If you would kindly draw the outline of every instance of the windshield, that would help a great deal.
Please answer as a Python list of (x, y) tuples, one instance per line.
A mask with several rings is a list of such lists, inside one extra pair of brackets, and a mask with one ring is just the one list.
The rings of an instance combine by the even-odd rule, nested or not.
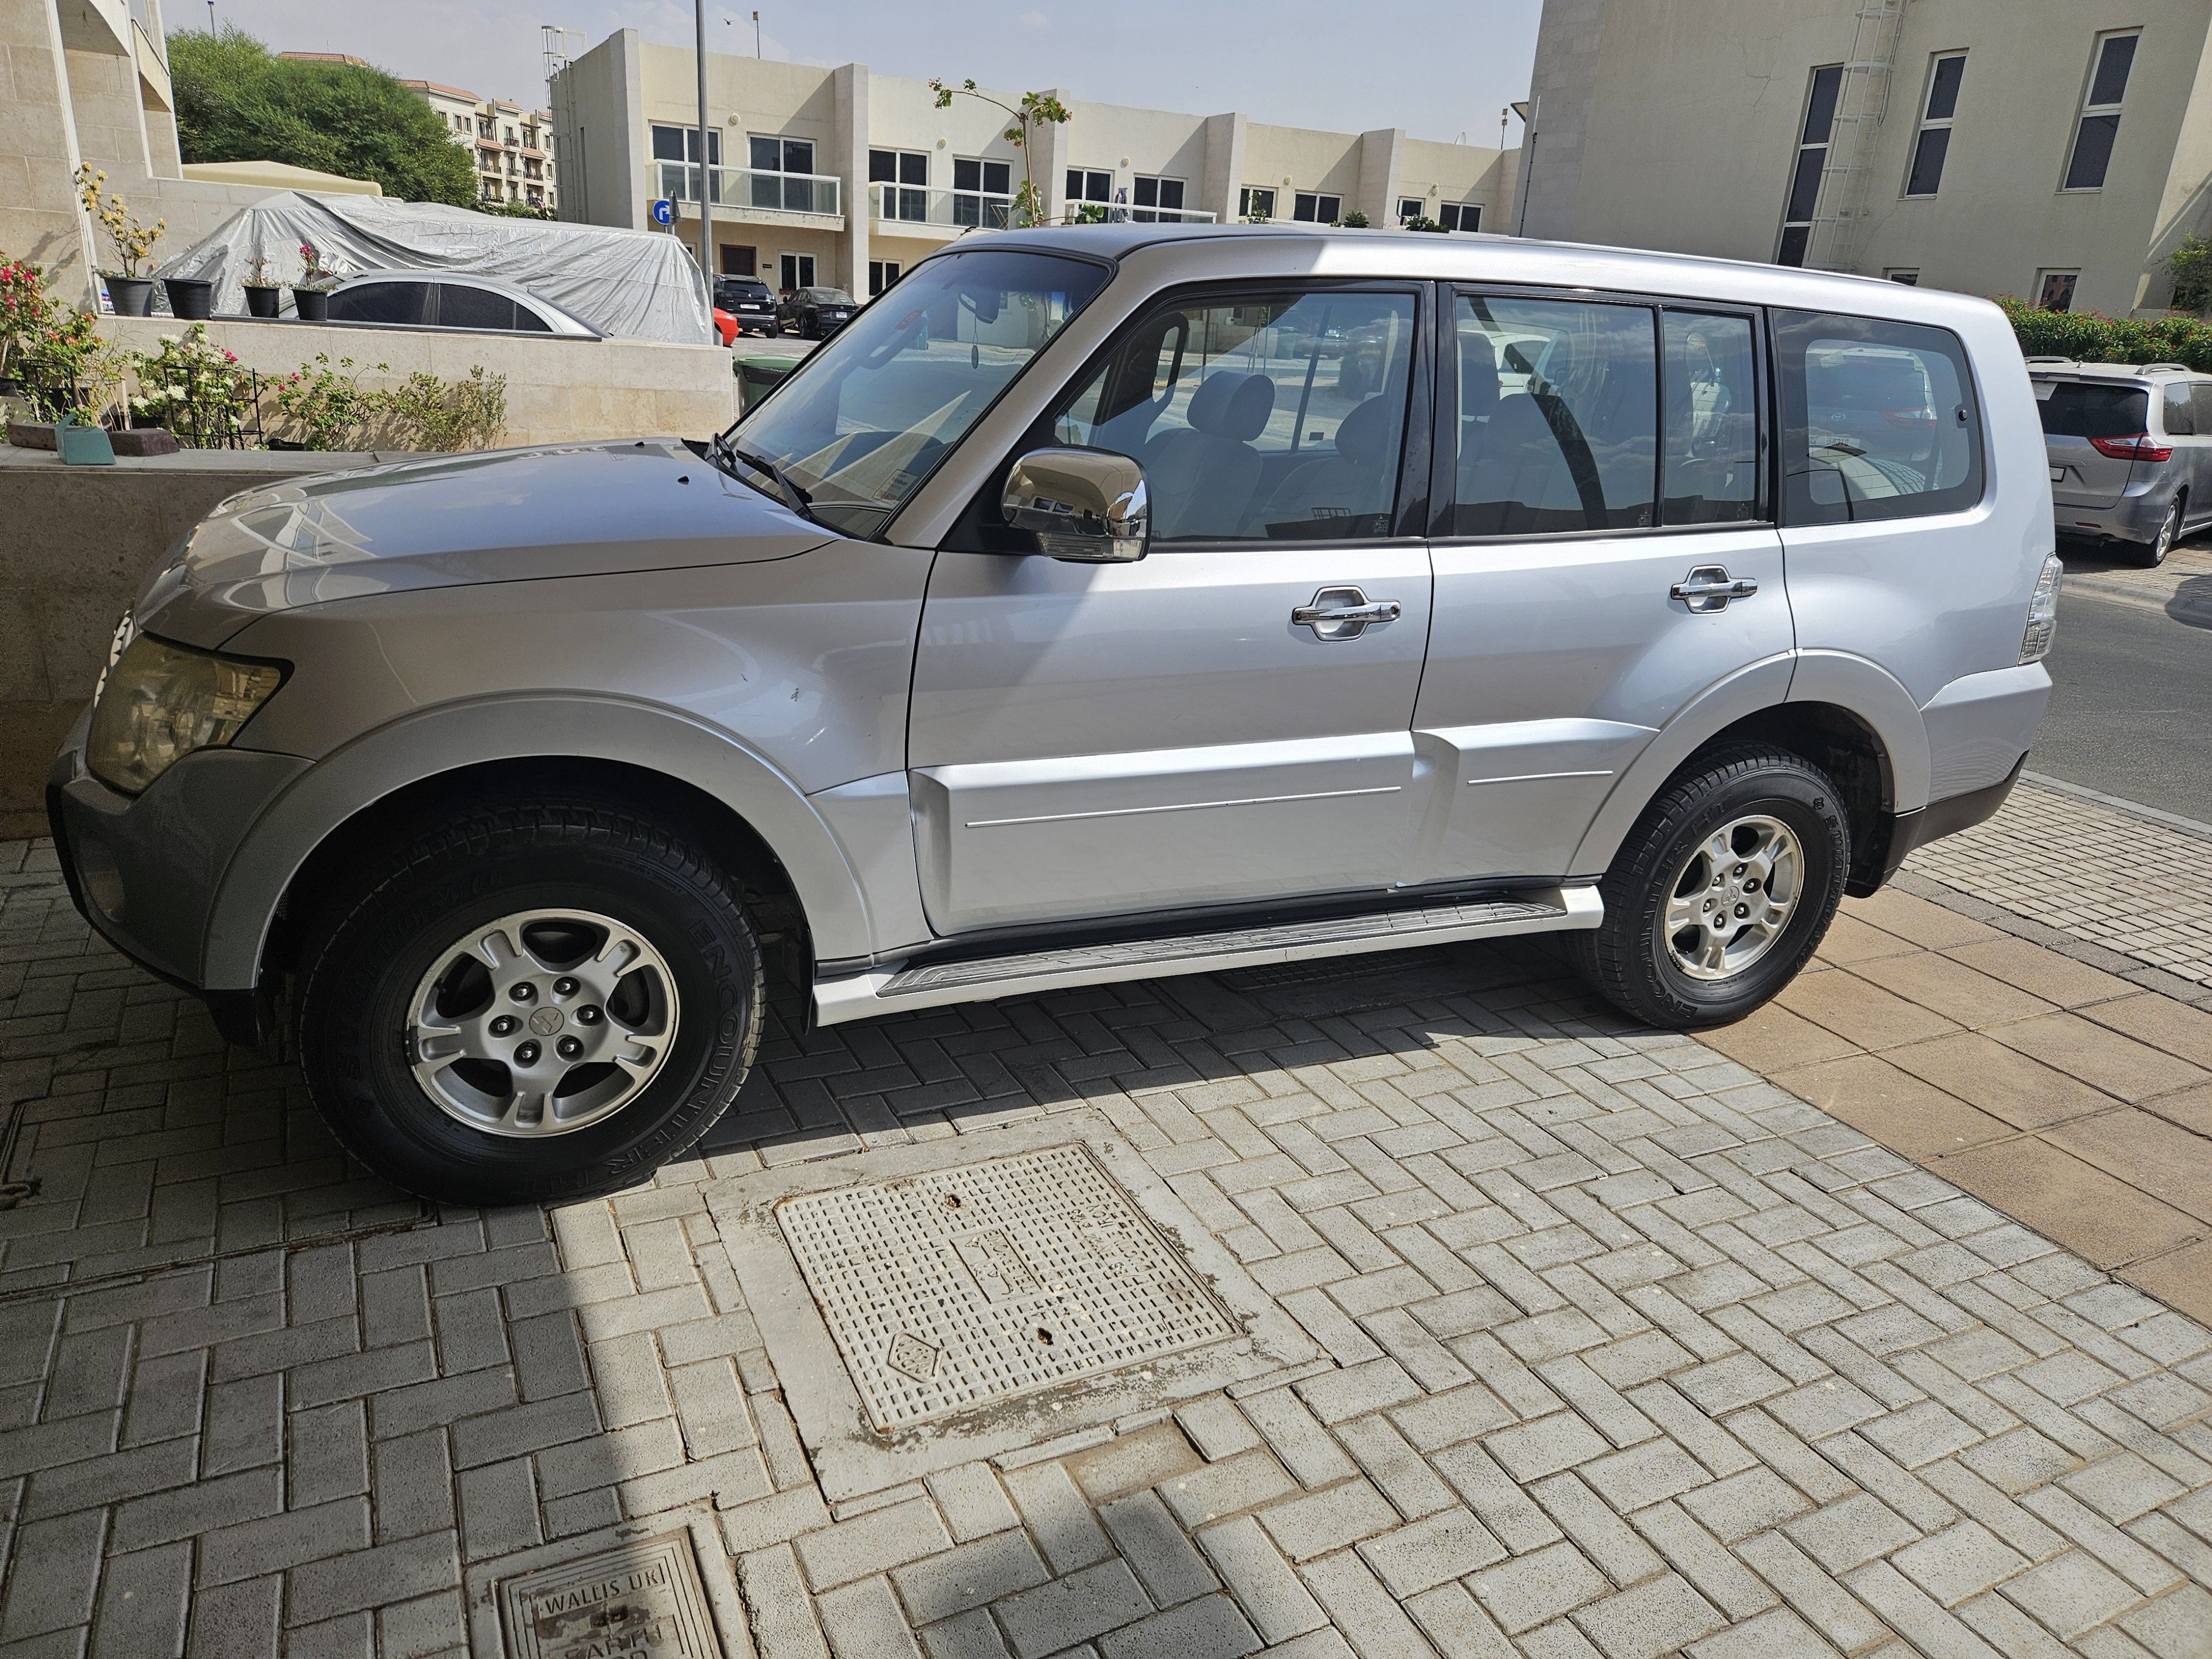
[(1088, 262), (1036, 252), (990, 249), (933, 258), (914, 269), (883, 301), (867, 308), (811, 356), (758, 410), (732, 429), (737, 448), (775, 463), (805, 496), (816, 518), (854, 537), (875, 534), (1011, 381), (1106, 282), (1109, 271)]
[(2147, 432), (2148, 393), (2139, 386), (2095, 384), (2063, 380), (2039, 385), (2042, 424), (2046, 434), (2087, 439), (2123, 437)]

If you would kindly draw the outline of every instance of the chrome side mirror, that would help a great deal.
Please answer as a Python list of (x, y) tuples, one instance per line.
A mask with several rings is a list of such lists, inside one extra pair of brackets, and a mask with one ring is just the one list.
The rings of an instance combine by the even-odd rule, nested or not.
[(1018, 459), (1010, 471), (1000, 506), (1008, 526), (1036, 533), (1041, 552), (1060, 560), (1102, 562), (1131, 562), (1145, 557), (1148, 546), (1151, 513), (1142, 465), (1129, 457), (1101, 449), (1057, 447), (1035, 450)]

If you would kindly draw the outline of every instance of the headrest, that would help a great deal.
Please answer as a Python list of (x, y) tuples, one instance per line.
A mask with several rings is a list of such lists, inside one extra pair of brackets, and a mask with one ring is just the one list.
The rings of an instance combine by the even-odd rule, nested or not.
[(1264, 374), (1243, 375), (1232, 370), (1223, 370), (1206, 378), (1193, 396), (1188, 412), (1189, 425), (1197, 430), (1243, 442), (1259, 435), (1273, 411), (1275, 392), (1273, 381)]
[(1342, 420), (1334, 436), (1338, 456), (1359, 465), (1378, 467), (1387, 460), (1395, 436), (1390, 415), (1393, 407), (1402, 407), (1402, 400), (1378, 395), (1362, 403)]
[(1499, 381), (1494, 351), (1486, 335), (1463, 332), (1459, 336), (1461, 368), (1461, 414), (1462, 418), (1487, 416), (1494, 411), (1499, 398)]

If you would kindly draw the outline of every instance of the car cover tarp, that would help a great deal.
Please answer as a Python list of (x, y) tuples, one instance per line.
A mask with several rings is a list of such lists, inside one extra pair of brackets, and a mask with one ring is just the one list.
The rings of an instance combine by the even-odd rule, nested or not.
[(359, 196), (279, 191), (238, 211), (207, 237), (157, 268), (156, 276), (211, 279), (216, 313), (245, 313), (244, 280), (256, 258), (265, 261), (269, 275), (288, 287), (303, 274), (301, 246), (311, 242), (325, 268), (343, 276), (385, 269), (477, 275), (528, 289), (610, 337), (693, 344), (715, 341), (705, 284), (689, 248), (669, 233), (495, 216), (459, 207)]

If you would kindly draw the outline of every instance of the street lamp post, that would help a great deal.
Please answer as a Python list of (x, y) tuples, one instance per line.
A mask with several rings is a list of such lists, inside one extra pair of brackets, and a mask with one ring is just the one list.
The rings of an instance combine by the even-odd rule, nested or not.
[(700, 267), (712, 302), (714, 267), (711, 225), (711, 200), (712, 188), (709, 144), (710, 131), (708, 103), (704, 0), (695, 0), (698, 102), (697, 134), (700, 224), (699, 240)]

